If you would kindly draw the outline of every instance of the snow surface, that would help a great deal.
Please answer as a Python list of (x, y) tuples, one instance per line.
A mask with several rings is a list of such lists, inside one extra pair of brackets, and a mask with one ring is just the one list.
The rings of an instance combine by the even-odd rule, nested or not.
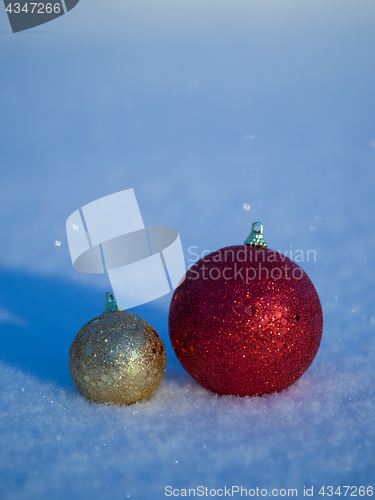
[[(239, 486), (248, 489), (296, 488), (301, 499), (304, 487), (313, 488), (315, 499), (321, 486), (375, 486), (375, 341), (375, 201), (375, 65), (375, 3), (364, 0), (172, 1), (103, 2), (82, 0), (70, 13), (44, 26), (18, 35), (10, 34), (4, 9), (0, 9), (0, 139), (1, 143), (0, 340), (0, 496), (1, 500), (166, 499), (165, 487), (218, 489)], [(148, 401), (127, 407), (91, 403), (78, 392), (69, 376), (68, 349), (79, 328), (102, 311), (109, 280), (105, 275), (81, 275), (72, 269), (65, 233), (65, 220), (79, 207), (98, 198), (133, 186), (146, 225), (169, 225), (179, 230), (188, 265), (197, 253), (244, 242), (254, 221), (261, 220), (270, 249), (304, 254), (303, 266), (321, 297), (324, 316), (323, 342), (313, 364), (299, 381), (282, 393), (256, 398), (220, 397), (202, 388), (187, 375), (175, 357), (167, 334), (169, 296), (132, 310), (154, 325), (166, 344), (168, 361), (164, 383)], [(316, 250), (316, 260), (307, 261), (307, 250)]]
[(373, 365), (375, 361), (373, 345), (374, 326), (354, 318), (346, 318), (345, 328), (337, 328), (329, 318), (321, 348), (315, 362), (300, 380), (282, 393), (253, 398), (247, 397), (217, 396), (198, 385), (178, 366), (171, 353), (164, 381), (159, 389), (148, 401), (125, 407), (95, 404), (85, 399), (67, 379), (60, 383), (43, 381), (7, 363), (1, 363), (2, 396), (1, 413), (3, 433), (1, 451), (2, 474), (1, 481), (2, 498), (32, 499), (49, 498), (79, 498), (87, 495), (93, 498), (163, 498), (165, 486), (181, 489), (202, 486), (216, 489), (238, 485), (247, 488), (296, 488), (302, 497), (303, 486), (312, 487), (347, 485), (368, 486), (374, 479), (375, 405)]

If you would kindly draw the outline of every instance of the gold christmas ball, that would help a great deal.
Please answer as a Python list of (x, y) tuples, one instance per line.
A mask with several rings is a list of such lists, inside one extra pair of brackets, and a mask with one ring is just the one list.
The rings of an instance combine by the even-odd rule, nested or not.
[(156, 391), (163, 379), (167, 360), (164, 343), (152, 326), (137, 315), (123, 311), (116, 310), (111, 312), (106, 312), (90, 321), (78, 332), (70, 348), (69, 355), (69, 363), (72, 379), (81, 393), (89, 399), (98, 402), (110, 402), (128, 405), (148, 398)]

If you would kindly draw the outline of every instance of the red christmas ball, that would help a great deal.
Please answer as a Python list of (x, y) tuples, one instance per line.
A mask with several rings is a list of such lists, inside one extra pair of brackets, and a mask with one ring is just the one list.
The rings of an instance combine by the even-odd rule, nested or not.
[(169, 320), (169, 331), (173, 349), (184, 368), (201, 385), (215, 393), (245, 396), (260, 395), (283, 390), (295, 382), (309, 367), (317, 353), (321, 340), (323, 324), (322, 310), (318, 295), (306, 273), (295, 263), (285, 256), (273, 250), (259, 246), (246, 244), (223, 248), (203, 258), (190, 268), (183, 283), (176, 289), (171, 302)]

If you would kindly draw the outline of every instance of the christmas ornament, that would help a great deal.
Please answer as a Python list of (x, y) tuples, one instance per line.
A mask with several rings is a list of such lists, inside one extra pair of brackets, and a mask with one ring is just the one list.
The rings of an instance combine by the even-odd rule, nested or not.
[(111, 402), (121, 404), (131, 404), (149, 398), (159, 386), (163, 379), (167, 360), (164, 343), (151, 325), (138, 316), (118, 309), (117, 304), (112, 294), (106, 293), (107, 300), (103, 314), (88, 322), (77, 334), (70, 348), (69, 359), (70, 372), (74, 382), (81, 393), (91, 400), (98, 402)]
[(295, 382), (307, 369), (314, 359), (320, 344), (323, 324), (322, 311), (318, 295), (306, 273), (286, 256), (268, 248), (263, 236), (263, 225), (258, 222), (253, 224), (252, 231), (244, 245), (226, 247), (203, 258), (190, 268), (183, 283), (176, 289), (171, 302), (169, 320), (169, 331), (173, 348), (182, 365), (195, 380), (208, 389), (217, 393), (244, 396), (260, 395), (283, 390)]

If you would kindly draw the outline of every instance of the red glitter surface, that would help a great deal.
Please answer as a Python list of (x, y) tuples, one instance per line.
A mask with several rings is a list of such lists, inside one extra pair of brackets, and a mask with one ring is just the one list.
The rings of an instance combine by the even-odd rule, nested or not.
[(323, 320), (321, 305), (315, 288), (305, 272), (287, 257), (267, 248), (242, 245), (224, 248), (210, 254), (199, 261), (187, 272), (185, 281), (177, 288), (171, 302), (169, 320), (169, 332), (173, 348), (183, 367), (199, 384), (216, 393), (244, 396), (260, 395), (283, 390), (295, 382), (310, 366), (318, 350), (322, 336)]

